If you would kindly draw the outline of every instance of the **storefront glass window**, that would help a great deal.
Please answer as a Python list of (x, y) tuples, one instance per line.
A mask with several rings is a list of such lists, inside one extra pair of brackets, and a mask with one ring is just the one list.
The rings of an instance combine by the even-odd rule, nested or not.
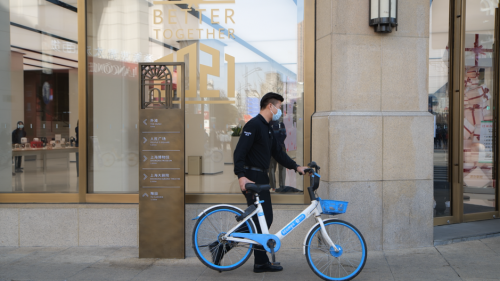
[(434, 0), (431, 4), (430, 24), (429, 65), (429, 93), (428, 104), (429, 112), (434, 115), (434, 217), (447, 216), (451, 215), (451, 187), (450, 182), (449, 159), (449, 110), (450, 105), (449, 100), (449, 8), (449, 0)]
[(78, 65), (77, 18), (76, 0), (68, 1), (9, 1), (1, 1), (9, 7), (1, 7), (9, 12), (0, 16), (0, 39), (2, 43), (0, 63), (7, 72), (2, 71), (2, 89), (7, 91), (0, 102), (2, 106), (1, 124), (2, 138), (8, 141), (9, 146), (1, 149), (1, 179), (0, 192), (17, 192), (26, 193), (49, 192), (78, 192), (77, 180), (78, 138), (77, 128), (78, 124), (78, 92), (77, 69)]
[[(283, 118), (273, 126), (274, 131), (284, 150), (299, 164), (303, 164), (303, 0), (294, 1), (284, 0), (226, 0), (215, 3), (208, 1), (176, 1), (112, 0), (87, 0), (88, 70), (89, 193), (138, 193), (138, 162), (138, 107), (139, 93), (138, 62), (186, 62), (186, 77), (175, 73), (175, 79), (185, 79), (186, 141), (186, 172), (194, 170), (187, 158), (191, 156), (201, 157), (201, 174), (186, 174), (186, 193), (240, 193), (238, 182), (233, 172), (232, 154), (238, 139), (237, 130), (258, 113), (260, 97), (271, 91), (284, 95)], [(270, 178), (277, 192), (303, 195), (302, 178), (271, 161)]]
[(464, 98), (464, 112), (463, 151), (464, 155), (463, 174), (464, 192), (463, 196), (464, 214), (491, 211), (495, 211), (495, 205), (496, 181), (493, 170), (496, 169), (494, 162), (494, 141), (493, 134), (496, 123), (494, 119), (494, 105), (496, 97), (493, 92), (494, 77), (498, 77), (498, 73), (494, 73), (494, 60), (498, 60), (494, 55), (495, 15), (498, 5), (498, 0), (468, 0), (466, 8), (465, 53)]

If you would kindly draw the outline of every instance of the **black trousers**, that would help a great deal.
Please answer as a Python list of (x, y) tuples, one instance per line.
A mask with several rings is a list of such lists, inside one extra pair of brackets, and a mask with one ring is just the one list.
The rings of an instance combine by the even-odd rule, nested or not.
[(19, 169), (21, 168), (22, 160), (22, 156), (15, 156), (15, 169)]
[[(278, 188), (282, 188), (285, 186), (286, 174), (286, 168), (280, 164), (272, 157), (271, 158), (269, 169), (269, 176), (271, 188), (274, 190)], [(277, 182), (276, 175), (276, 168), (278, 168), (278, 172), (279, 176), (278, 181), (278, 185), (275, 183)], [(286, 148), (282, 147), (283, 151), (286, 152)]]
[[(270, 228), (273, 221), (273, 212), (270, 191), (259, 192), (259, 199), (265, 202), (261, 204), (264, 212), (268, 228)], [(245, 175), (249, 180), (253, 181), (257, 184), (269, 184), (269, 178), (267, 173), (249, 170), (247, 170)], [(267, 253), (262, 246), (255, 246), (254, 255), (254, 263), (259, 265), (269, 262), (269, 258), (267, 255)], [(255, 203), (255, 199), (252, 193), (243, 193), (246, 199), (248, 207), (249, 206)], [(262, 233), (259, 221), (257, 215), (252, 218), (259, 233)]]
[(76, 157), (76, 165), (77, 177), (79, 177), (79, 152), (77, 152), (75, 153)]

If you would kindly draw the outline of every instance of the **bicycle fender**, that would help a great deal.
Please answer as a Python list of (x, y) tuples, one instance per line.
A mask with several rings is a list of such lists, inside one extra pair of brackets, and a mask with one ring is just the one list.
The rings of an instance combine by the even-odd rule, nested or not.
[[(313, 225), (305, 236), (303, 246), (303, 253), (305, 256), (306, 252), (306, 245), (307, 239), (314, 228), (319, 225), (319, 222), (318, 222), (314, 225)], [(323, 220), (323, 224), (324, 223), (331, 221), (338, 221), (338, 219), (332, 218), (328, 219)]]
[(196, 217), (191, 220), (196, 220), (200, 218), (203, 214), (207, 213), (211, 210), (218, 207), (231, 207), (237, 209), (243, 213), (245, 212), (241, 209), (235, 206), (227, 204), (218, 204), (220, 205), (215, 205), (210, 207), (199, 213), (197, 217)]
[[(244, 213), (244, 210), (241, 209), (233, 205), (225, 204), (218, 204), (220, 205), (215, 205), (210, 207), (199, 213), (197, 217), (196, 217), (191, 220), (198, 220), (202, 215), (210, 212), (210, 210), (211, 210), (218, 207), (231, 207), (236, 209)], [(251, 223), (254, 229), (257, 231), (257, 229), (253, 219), (248, 219), (247, 221)], [(236, 223), (236, 218), (235, 221)]]

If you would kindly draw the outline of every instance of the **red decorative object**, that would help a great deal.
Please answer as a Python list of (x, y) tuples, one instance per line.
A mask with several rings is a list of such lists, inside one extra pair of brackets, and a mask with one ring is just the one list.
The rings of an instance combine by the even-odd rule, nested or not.
[(478, 66), (479, 54), (485, 55), (487, 51), (488, 52), (493, 52), (493, 49), (483, 49), (483, 45), (479, 45), (479, 34), (475, 34), (475, 37), (474, 48), (465, 48), (465, 51), (475, 52), (475, 66)]

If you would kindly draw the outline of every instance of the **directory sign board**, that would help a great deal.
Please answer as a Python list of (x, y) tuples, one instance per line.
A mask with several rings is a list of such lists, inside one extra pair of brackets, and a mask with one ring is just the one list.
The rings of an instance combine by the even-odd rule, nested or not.
[(184, 147), (185, 141), (184, 125), (185, 121), (184, 96), (184, 79), (178, 80), (176, 78), (178, 72), (184, 71), (184, 63), (139, 63), (140, 74), (139, 129), (139, 258), (184, 258), (185, 217), (184, 205), (185, 187), (185, 151)]

